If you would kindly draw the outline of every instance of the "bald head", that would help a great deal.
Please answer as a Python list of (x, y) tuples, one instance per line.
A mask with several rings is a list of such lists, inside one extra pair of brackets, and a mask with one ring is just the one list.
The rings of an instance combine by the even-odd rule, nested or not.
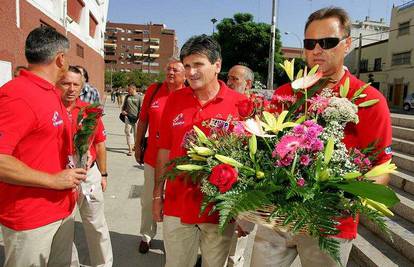
[(241, 93), (244, 93), (246, 89), (247, 90), (251, 89), (254, 80), (254, 76), (253, 71), (249, 68), (245, 66), (241, 65), (235, 65), (229, 70), (228, 75), (227, 85), (232, 89), (237, 91)]

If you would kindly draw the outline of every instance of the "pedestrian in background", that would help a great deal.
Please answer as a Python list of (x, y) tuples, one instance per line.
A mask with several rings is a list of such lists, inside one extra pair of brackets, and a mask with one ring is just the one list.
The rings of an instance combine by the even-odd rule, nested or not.
[(128, 95), (126, 96), (122, 106), (122, 110), (121, 112), (125, 117), (125, 126), (124, 131), (126, 135), (128, 150), (127, 155), (130, 156), (132, 155), (134, 148), (134, 140), (136, 133), (136, 125), (138, 118), (140, 110), (142, 100), (141, 95), (137, 93), (137, 89), (134, 83), (133, 84), (128, 85)]
[(101, 103), (100, 96), (98, 89), (89, 84), (89, 76), (87, 71), (84, 67), (77, 65), (76, 67), (82, 72), (83, 80), (83, 87), (80, 96), (81, 101), (93, 104), (94, 103)]
[(86, 179), (86, 171), (82, 169), (66, 169), (71, 150), (71, 126), (65, 109), (61, 102), (60, 91), (55, 87), (56, 83), (68, 69), (67, 53), (69, 49), (69, 40), (51, 27), (39, 27), (30, 32), (25, 42), (25, 52), (29, 71), (21, 70), (21, 75), (0, 87), (0, 224), (2, 229), (5, 251), (5, 267), (36, 266), (70, 266), (74, 231), (74, 217), (73, 213), (76, 202), (76, 189), (81, 182)]
[[(162, 83), (155, 83), (149, 86), (145, 95), (142, 106), (137, 127), (137, 131), (135, 143), (135, 158), (138, 163), (144, 164), (144, 186), (143, 193), (141, 197), (141, 224), (140, 233), (142, 237), (139, 247), (139, 253), (147, 253), (150, 247), (150, 241), (156, 235), (157, 225), (152, 216), (152, 192), (154, 185), (154, 171), (158, 149), (156, 144), (157, 142), (161, 116), (163, 112), (165, 104), (169, 95), (174, 92), (184, 87), (185, 74), (183, 65), (178, 58), (170, 58), (166, 68), (166, 80)], [(148, 138), (146, 144), (145, 155), (142, 156), (145, 136), (148, 128)]]

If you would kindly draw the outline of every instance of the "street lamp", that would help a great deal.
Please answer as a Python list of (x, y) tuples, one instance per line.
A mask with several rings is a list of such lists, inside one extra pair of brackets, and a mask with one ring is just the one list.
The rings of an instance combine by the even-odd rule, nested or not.
[(299, 42), (299, 46), (302, 50), (304, 48), (302, 47), (303, 43), (300, 37), (295, 33), (287, 31), (285, 31), (284, 34), (287, 35), (294, 35), (297, 39)]
[(211, 21), (213, 24), (213, 31), (212, 31), (214, 35), (215, 22), (216, 24), (217, 20), (216, 18), (212, 18)]

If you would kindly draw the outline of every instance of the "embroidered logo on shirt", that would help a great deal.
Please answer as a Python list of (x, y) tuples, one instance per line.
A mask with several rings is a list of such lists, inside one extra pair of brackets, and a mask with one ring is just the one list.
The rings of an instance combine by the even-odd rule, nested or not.
[(385, 154), (390, 155), (388, 154), (392, 154), (392, 150), (391, 146), (387, 146), (389, 147), (386, 147), (384, 151), (385, 151)]
[(63, 121), (61, 117), (57, 111), (55, 111), (52, 119), (53, 126), (57, 127), (58, 126), (64, 123), (63, 122)]
[(173, 127), (176, 126), (183, 125), (184, 123), (184, 118), (183, 113), (181, 113), (177, 115), (173, 120)]
[(151, 106), (151, 108), (159, 108), (159, 101), (157, 100), (153, 102)]
[(229, 121), (222, 120), (220, 119), (213, 118), (210, 120), (209, 127), (212, 128), (228, 130), (230, 125)]

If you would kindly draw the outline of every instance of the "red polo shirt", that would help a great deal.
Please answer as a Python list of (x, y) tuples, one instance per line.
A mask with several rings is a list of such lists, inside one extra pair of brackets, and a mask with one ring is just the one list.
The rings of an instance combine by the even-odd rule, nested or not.
[(165, 81), (158, 90), (149, 104), (151, 98), (158, 86), (158, 82), (150, 85), (145, 95), (140, 113), (139, 120), (148, 122), (148, 139), (147, 146), (144, 157), (144, 162), (148, 164), (153, 167), (155, 167), (158, 149), (156, 144), (158, 139), (161, 118), (167, 99), (170, 94), (168, 87)]
[[(5, 154), (13, 156), (33, 169), (52, 174), (57, 173), (65, 169), (70, 149), (71, 132), (67, 114), (60, 98), (60, 92), (51, 84), (31, 72), (22, 70), (20, 76), (7, 83), (0, 88), (0, 154)], [(0, 223), (13, 230), (25, 230), (37, 228), (64, 218), (71, 214), (75, 204), (75, 193), (71, 190), (56, 190), (14, 185), (0, 182)]]
[[(92, 162), (96, 160), (96, 150), (95, 145), (102, 142), (106, 141), (106, 135), (103, 123), (100, 117), (97, 122), (97, 125), (94, 133), (92, 137), (91, 138), (92, 142), (91, 143), (90, 151), (92, 159)], [(78, 97), (75, 106), (69, 114), (69, 118), (70, 118), (72, 125), (72, 133), (75, 134), (77, 130), (77, 120), (80, 109), (89, 105), (91, 104), (89, 103), (81, 101)]]
[[(202, 106), (194, 94), (192, 89), (188, 87), (171, 94), (167, 101), (161, 121), (160, 128), (159, 148), (170, 150), (170, 160), (186, 155), (186, 149), (182, 146), (186, 133), (193, 131), (193, 125), (195, 125), (208, 135), (214, 127), (228, 127), (228, 120), (237, 120), (239, 116), (236, 104), (241, 100), (247, 99), (244, 95), (230, 89), (220, 80), (220, 89), (217, 95), (210, 101)], [(200, 215), (200, 208), (203, 197), (201, 192), (199, 183), (193, 183), (189, 180), (185, 180), (181, 177), (177, 177), (176, 179), (167, 181), (165, 194), (164, 211), (165, 215), (179, 217), (183, 223), (193, 224), (202, 223), (218, 223), (218, 213), (216, 212), (208, 216), (211, 207), (207, 209), (204, 213)]]
[[(345, 136), (343, 141), (348, 149), (353, 147), (360, 148), (364, 148), (376, 141), (379, 142), (375, 145), (381, 152), (377, 157), (375, 163), (377, 165), (385, 162), (392, 158), (390, 149), (392, 141), (392, 132), (390, 114), (386, 99), (378, 90), (369, 85), (363, 92), (368, 95), (364, 98), (354, 101), (357, 105), (362, 102), (373, 99), (379, 99), (378, 103), (370, 107), (358, 109), (359, 124), (348, 123), (345, 128)], [(350, 217), (339, 220), (340, 224), (337, 228), (342, 232), (337, 236), (341, 238), (352, 239), (356, 238), (357, 233), (358, 219), (355, 222), (352, 217)], [(334, 92), (338, 92), (341, 84), (344, 84), (346, 78), (349, 78), (350, 83), (348, 96), (352, 97), (355, 91), (365, 84), (352, 75), (347, 70), (337, 85), (332, 88)], [(275, 90), (275, 95), (292, 95), (294, 94), (290, 84), (286, 84)], [(298, 98), (303, 96), (298, 95)]]

